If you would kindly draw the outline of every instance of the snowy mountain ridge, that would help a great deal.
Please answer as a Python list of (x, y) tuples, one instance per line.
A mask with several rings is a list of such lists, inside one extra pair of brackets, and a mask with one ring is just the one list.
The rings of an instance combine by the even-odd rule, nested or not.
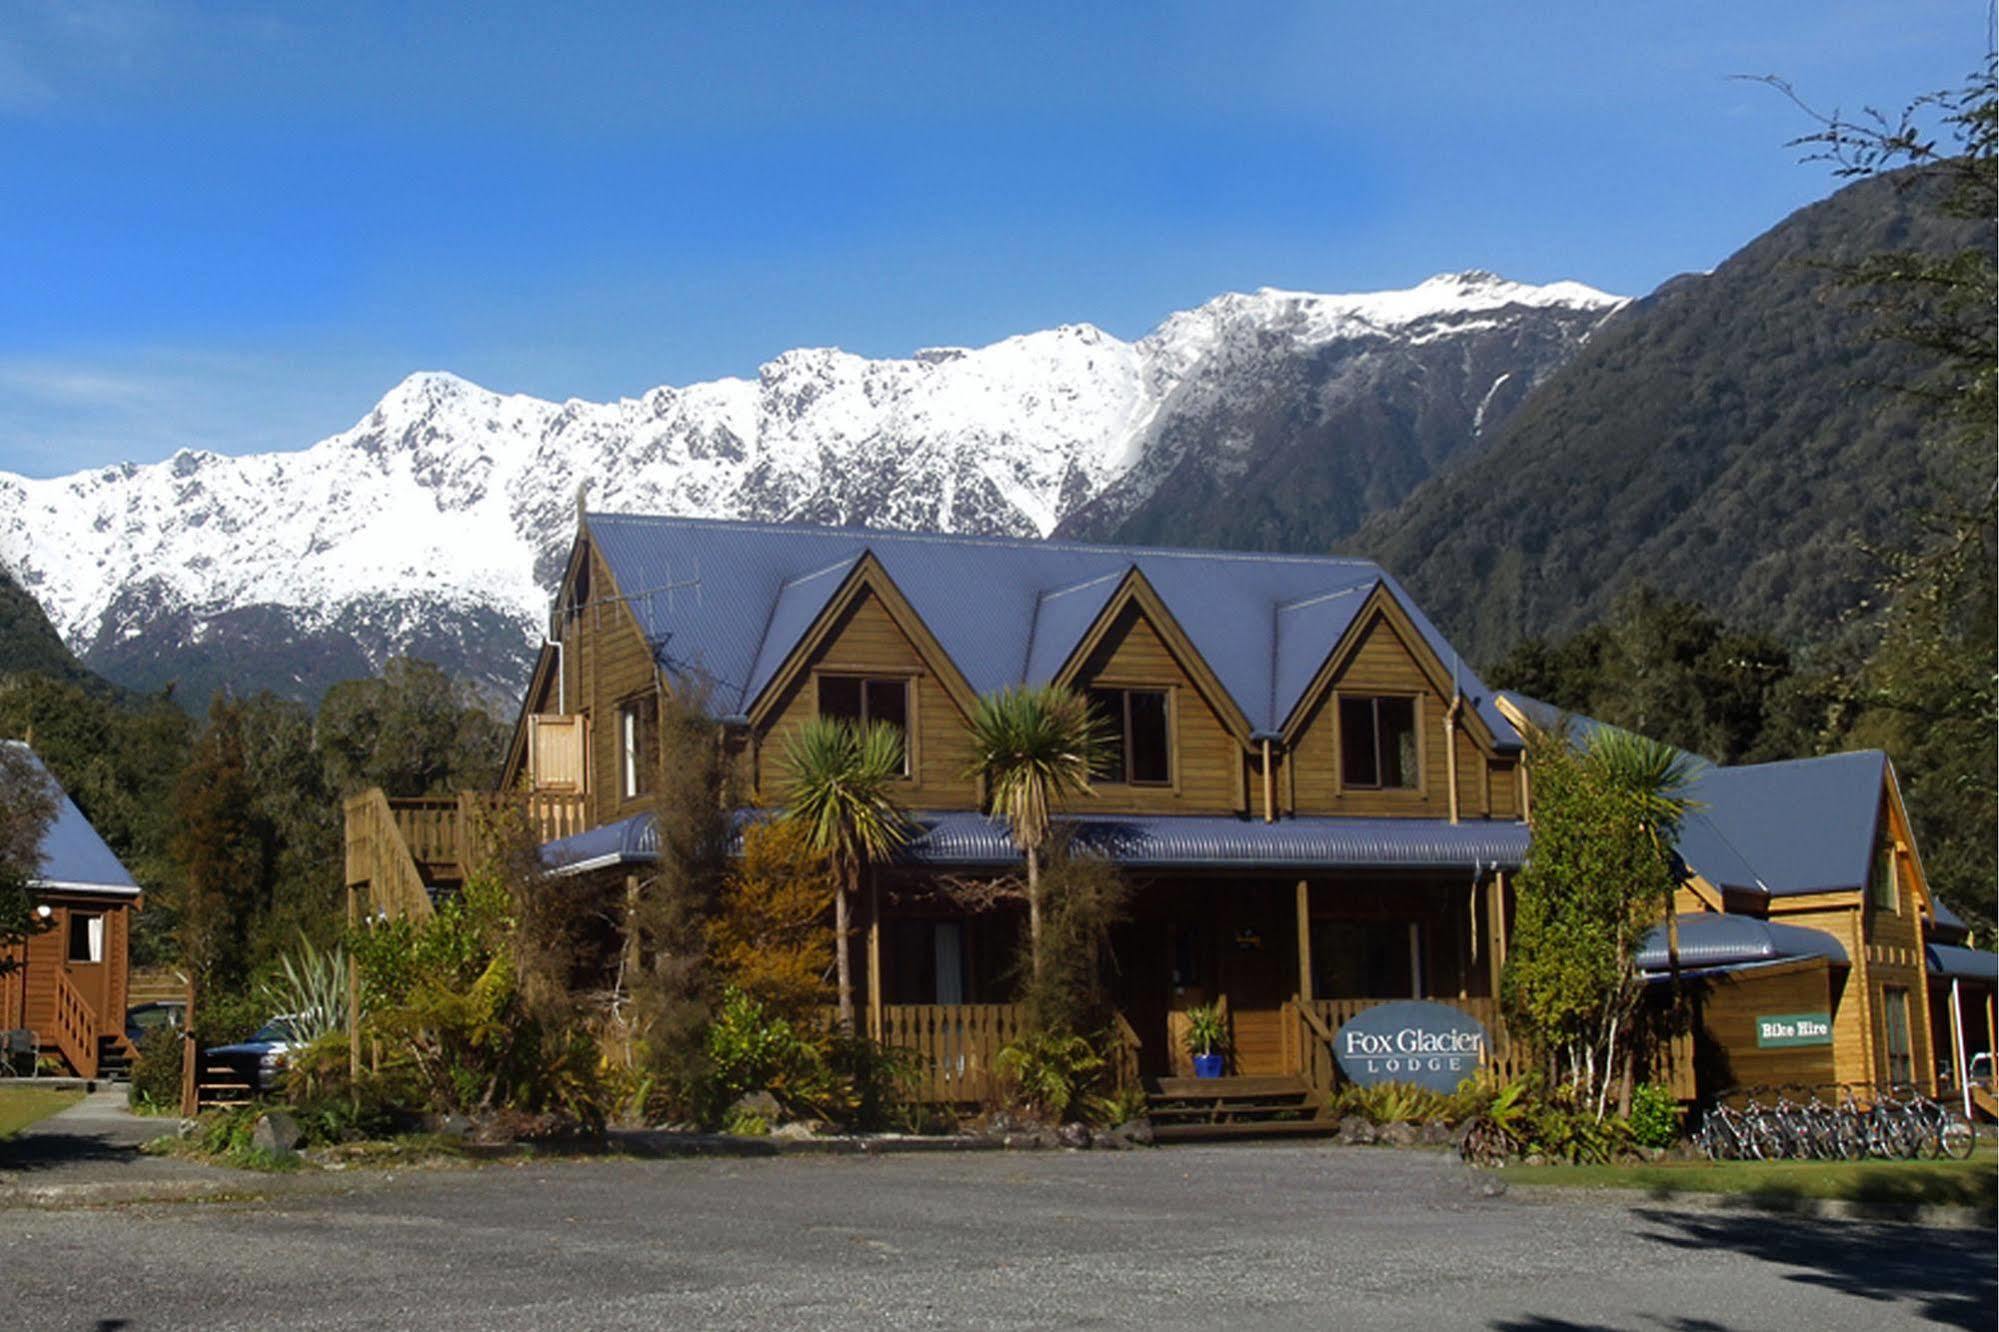
[(147, 687), (185, 676), (189, 659), (263, 657), (264, 682), (304, 694), (401, 651), (433, 656), (502, 695), (518, 686), (571, 533), (577, 486), (588, 482), (593, 509), (1047, 536), (1072, 518), (1106, 531), (1147, 502), (1178, 467), (1221, 478), (1247, 474), (1264, 445), (1256, 432), (1229, 424), (1276, 393), (1338, 399), (1340, 378), (1398, 363), (1404, 378), (1447, 370), (1450, 428), (1472, 438), (1501, 410), (1625, 302), (1573, 281), (1535, 287), (1469, 271), (1436, 277), (1406, 291), (1329, 296), (1269, 289), (1221, 296), (1128, 343), (1086, 323), (1019, 335), (980, 348), (927, 348), (905, 359), (872, 360), (829, 348), (788, 350), (747, 378), (720, 379), (603, 403), (499, 394), (443, 372), (410, 375), (354, 427), (301, 450), (237, 456), (185, 451), (157, 464), (113, 466), (46, 480), (0, 474), (0, 557), (82, 658), (114, 678)]

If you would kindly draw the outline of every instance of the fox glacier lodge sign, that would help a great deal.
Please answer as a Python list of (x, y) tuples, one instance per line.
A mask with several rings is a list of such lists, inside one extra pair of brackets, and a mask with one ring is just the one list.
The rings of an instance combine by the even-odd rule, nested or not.
[(1333, 1042), (1335, 1058), (1344, 1076), (1362, 1086), (1391, 1082), (1411, 1083), (1444, 1093), (1454, 1092), (1462, 1081), (1474, 1074), (1489, 1048), (1486, 1030), (1474, 1016), (1450, 1006), (1427, 1000), (1384, 1003), (1362, 1011), (1340, 1027)]

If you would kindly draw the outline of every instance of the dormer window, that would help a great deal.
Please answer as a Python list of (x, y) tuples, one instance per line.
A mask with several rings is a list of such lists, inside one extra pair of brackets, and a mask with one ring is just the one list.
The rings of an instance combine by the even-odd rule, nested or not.
[(1411, 697), (1341, 697), (1338, 704), (1342, 783), (1345, 788), (1376, 789), (1413, 789), (1419, 784), (1416, 703)]
[(818, 711), (821, 716), (841, 718), (863, 725), (875, 722), (885, 722), (895, 727), (904, 736), (903, 759), (905, 776), (909, 771), (908, 718), (909, 710), (909, 682), (906, 678), (822, 675), (818, 679)]
[(1172, 782), (1168, 691), (1148, 689), (1094, 688), (1088, 691), (1088, 700), (1105, 741), (1092, 768), (1092, 779), (1099, 782), (1165, 786)]
[(1899, 899), (1894, 850), (1892, 843), (1885, 839), (1878, 846), (1870, 880), (1870, 898), (1877, 909), (1899, 914)]

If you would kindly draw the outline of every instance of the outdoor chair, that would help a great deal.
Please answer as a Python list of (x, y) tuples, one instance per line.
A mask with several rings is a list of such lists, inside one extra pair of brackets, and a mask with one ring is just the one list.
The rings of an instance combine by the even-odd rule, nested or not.
[[(0, 1077), (35, 1077), (38, 1069), (38, 1042), (33, 1031), (26, 1029), (12, 1029), (0, 1033)], [(27, 1071), (25, 1075), (20, 1071), (24, 1060)]]

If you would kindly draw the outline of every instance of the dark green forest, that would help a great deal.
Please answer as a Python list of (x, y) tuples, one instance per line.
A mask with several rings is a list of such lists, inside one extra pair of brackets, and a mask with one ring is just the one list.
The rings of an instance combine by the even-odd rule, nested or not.
[(323, 947), (342, 929), (343, 860), (340, 797), (378, 784), (395, 795), (417, 795), (491, 784), (497, 778), (507, 733), (463, 689), (429, 663), (398, 659), (373, 678), (343, 682), (327, 694), (318, 712), (264, 691), (244, 698), (218, 692), (201, 718), (192, 717), (169, 693), (137, 697), (98, 681), (74, 661), (49, 675), (18, 670), (0, 680), (0, 735), (26, 738), (147, 893), (131, 937), (134, 966), (171, 961), (192, 967), (215, 1003), (247, 997), (302, 935)]

